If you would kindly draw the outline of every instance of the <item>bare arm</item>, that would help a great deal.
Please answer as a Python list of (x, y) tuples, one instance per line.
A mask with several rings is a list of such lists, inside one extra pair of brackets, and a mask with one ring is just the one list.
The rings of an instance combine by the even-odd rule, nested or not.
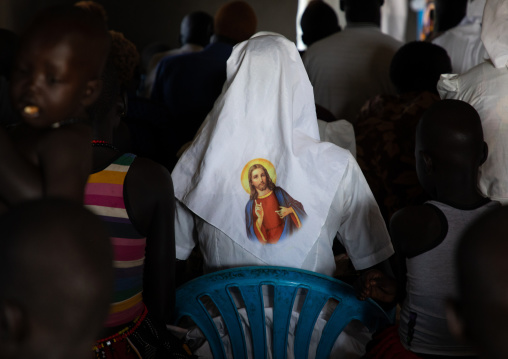
[(162, 166), (150, 160), (142, 158), (136, 158), (129, 171), (125, 181), (127, 209), (133, 223), (142, 234), (147, 236), (146, 254), (143, 281), (143, 296), (145, 304), (153, 317), (164, 323), (171, 323), (174, 310), (175, 294), (175, 266), (176, 260), (174, 226), (175, 202), (171, 177), (168, 171)]
[(407, 207), (396, 212), (392, 217), (390, 223), (390, 231), (393, 245), (395, 252), (391, 262), (393, 271), (397, 282), (398, 292), (398, 300), (401, 305), (406, 296), (406, 281), (407, 275), (406, 258), (410, 258), (425, 252), (437, 245), (441, 242), (443, 238), (442, 223), (435, 210), (432, 206), (424, 205)]
[(63, 128), (50, 131), (41, 143), (39, 159), (43, 182), (45, 195), (52, 197), (66, 197), (83, 203), (84, 190), (88, 177), (91, 171), (92, 161), (91, 130), (87, 125), (81, 124), (79, 126), (70, 128)]
[(23, 201), (43, 197), (43, 189), (40, 171), (17, 151), (12, 141), (8, 136), (6, 131), (0, 127), (0, 174), (0, 198), (6, 205), (11, 206)]

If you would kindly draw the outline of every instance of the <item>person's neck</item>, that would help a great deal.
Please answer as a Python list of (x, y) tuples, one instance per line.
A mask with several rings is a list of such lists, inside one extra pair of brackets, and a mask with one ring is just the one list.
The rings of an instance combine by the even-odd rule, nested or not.
[(476, 185), (471, 184), (466, 191), (463, 186), (457, 186), (440, 189), (437, 189), (436, 193), (433, 199), (440, 202), (451, 206), (455, 208), (464, 209), (473, 209), (478, 207), (485, 203), (488, 199), (479, 191)]
[[(118, 158), (121, 153), (115, 149), (109, 148), (106, 146), (94, 146), (92, 156), (93, 154), (93, 158), (92, 169), (93, 173), (103, 170)], [(96, 140), (103, 141), (109, 144), (113, 144), (113, 131), (109, 122), (107, 121), (96, 121), (94, 128), (93, 139)]]
[(224, 36), (216, 34), (214, 34), (211, 39), (210, 44), (221, 43), (227, 44), (233, 46), (237, 44), (239, 42), (237, 41)]
[(375, 22), (369, 21), (352, 21), (347, 23), (346, 28), (350, 28), (369, 27), (375, 27), (380, 28), (380, 24)]
[(264, 197), (269, 194), (272, 190), (267, 187), (266, 189), (262, 191), (258, 190), (257, 189), (258, 194), (258, 198), (260, 198)]

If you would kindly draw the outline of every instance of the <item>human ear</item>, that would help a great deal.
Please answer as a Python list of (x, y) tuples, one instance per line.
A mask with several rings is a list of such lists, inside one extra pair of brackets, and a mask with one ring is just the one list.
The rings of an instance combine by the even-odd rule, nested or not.
[(457, 340), (461, 341), (465, 341), (465, 330), (464, 326), (463, 319), (460, 314), (459, 303), (455, 300), (448, 298), (446, 301), (446, 316), (449, 329), (451, 333)]
[(103, 83), (101, 79), (94, 79), (96, 80), (91, 80), (87, 82), (86, 86), (81, 102), (84, 107), (88, 107), (96, 101), (100, 94), (102, 89), (102, 85)]
[(425, 167), (424, 167), (426, 175), (427, 174), (432, 174), (434, 169), (433, 166), (433, 162), (431, 156), (426, 152), (421, 150), (420, 153), (420, 155), (424, 163)]
[(26, 339), (28, 332), (28, 326), (25, 313), (19, 305), (8, 301), (2, 301), (0, 304), (0, 347), (3, 353), (7, 353), (6, 357), (17, 357), (26, 344)]

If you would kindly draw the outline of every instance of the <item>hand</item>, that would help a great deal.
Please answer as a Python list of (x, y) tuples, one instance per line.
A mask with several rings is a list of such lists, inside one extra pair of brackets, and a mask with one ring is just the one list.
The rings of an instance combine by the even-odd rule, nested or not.
[(257, 200), (255, 200), (255, 213), (258, 218), (257, 219), (257, 223), (258, 227), (261, 227), (263, 221), (264, 215), (264, 211), (262, 205), (262, 203), (257, 204)]
[(363, 273), (358, 280), (355, 286), (357, 290), (357, 295), (359, 300), (366, 300), (367, 298), (371, 298), (377, 301), (387, 303), (392, 303), (396, 297), (396, 283), (394, 279), (387, 276), (381, 271), (377, 269), (372, 269)]
[(288, 215), (292, 213), (292, 210), (293, 209), (281, 206), (279, 211), (275, 211), (279, 216), (282, 219)]

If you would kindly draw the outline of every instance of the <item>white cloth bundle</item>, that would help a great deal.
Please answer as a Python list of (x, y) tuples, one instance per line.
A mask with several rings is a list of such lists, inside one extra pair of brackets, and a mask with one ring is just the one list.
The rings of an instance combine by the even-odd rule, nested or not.
[(491, 60), (496, 68), (501, 68), (507, 66), (508, 58), (508, 1), (504, 0), (487, 0), (485, 6), (483, 15), (481, 39)]

